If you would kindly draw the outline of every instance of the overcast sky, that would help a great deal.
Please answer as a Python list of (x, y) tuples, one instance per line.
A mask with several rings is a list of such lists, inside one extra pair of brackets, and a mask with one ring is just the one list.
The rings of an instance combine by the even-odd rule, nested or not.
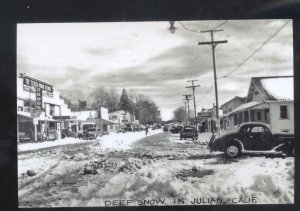
[[(212, 51), (209, 45), (198, 46), (198, 42), (210, 41), (210, 33), (198, 33), (193, 31), (210, 30), (225, 21), (183, 21), (185, 22), (175, 22), (176, 31), (173, 35), (168, 29), (170, 26), (169, 22), (127, 22), (105, 23), (69, 23), (17, 24), (17, 71), (53, 84), (55, 88), (72, 100), (86, 99), (89, 93), (97, 87), (114, 87), (120, 93), (123, 88), (149, 96), (159, 107), (164, 120), (171, 118), (173, 110), (183, 105), (183, 94), (191, 94), (191, 89), (184, 88), (190, 84), (186, 80), (196, 79), (200, 88), (196, 88), (196, 98), (197, 112), (204, 108), (211, 108), (215, 100), (212, 58)], [(225, 31), (215, 33), (214, 40), (227, 40), (228, 44), (219, 44), (216, 48), (216, 62), (218, 79), (219, 101), (220, 105), (236, 96), (244, 97), (247, 93), (251, 77), (262, 76), (293, 75), (293, 30), (291, 21), (274, 36), (274, 34), (289, 20), (244, 20), (242, 21), (228, 21), (219, 28)], [(253, 57), (226, 78), (221, 78), (232, 71), (267, 40), (269, 40)]]

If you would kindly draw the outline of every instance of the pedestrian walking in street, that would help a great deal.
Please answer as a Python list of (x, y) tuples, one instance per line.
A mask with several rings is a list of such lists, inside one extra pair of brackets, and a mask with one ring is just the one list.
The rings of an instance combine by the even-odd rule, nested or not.
[(145, 135), (147, 135), (148, 134), (149, 126), (147, 125), (145, 129)]

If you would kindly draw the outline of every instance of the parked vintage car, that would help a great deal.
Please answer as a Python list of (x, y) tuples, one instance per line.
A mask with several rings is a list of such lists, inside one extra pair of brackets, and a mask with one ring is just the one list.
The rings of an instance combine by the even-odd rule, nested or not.
[(242, 154), (279, 154), (289, 156), (294, 156), (294, 144), (295, 138), (294, 134), (281, 133), (277, 133), (273, 134), (272, 133), (266, 124), (258, 122), (249, 122), (241, 124), (237, 130), (233, 131), (216, 138), (216, 134), (213, 135), (208, 144), (208, 148), (209, 148), (213, 151), (220, 151), (226, 153), (227, 157), (234, 158), (239, 156)]
[(193, 140), (197, 140), (198, 138), (197, 128), (193, 126), (184, 126), (180, 133), (180, 140), (190, 138)]
[(167, 131), (165, 132), (169, 131), (168, 126), (164, 126), (163, 129), (163, 131)]
[(172, 126), (172, 128), (170, 130), (171, 133), (176, 134), (180, 133), (181, 129), (182, 131), (182, 126)]
[(82, 137), (84, 139), (90, 140), (95, 139), (99, 136), (101, 136), (101, 132), (96, 130), (96, 128), (92, 127), (87, 129), (86, 129), (83, 134)]
[(132, 128), (133, 133), (134, 132), (143, 131), (143, 128), (141, 126), (137, 125), (133, 125)]
[(67, 138), (65, 137), (69, 137), (82, 138), (83, 134), (83, 133), (82, 131), (78, 131), (77, 134), (75, 131), (71, 130), (71, 131), (66, 128), (65, 128), (61, 130), (61, 135), (62, 139)]

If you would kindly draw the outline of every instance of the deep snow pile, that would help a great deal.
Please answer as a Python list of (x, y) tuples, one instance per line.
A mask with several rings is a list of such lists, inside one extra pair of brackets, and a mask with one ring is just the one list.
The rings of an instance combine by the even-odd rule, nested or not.
[[(223, 203), (232, 205), (234, 199), (242, 198), (246, 200), (254, 196), (258, 204), (294, 203), (294, 158), (277, 158), (243, 156), (237, 159), (227, 159), (220, 153), (210, 153), (206, 145), (201, 144), (210, 135), (202, 136), (199, 141), (179, 140), (179, 134), (160, 133), (135, 142), (139, 135), (145, 137), (145, 133), (134, 133), (127, 133), (122, 143), (111, 138), (111, 143), (106, 143), (104, 139), (88, 146), (72, 147), (63, 147), (56, 149), (39, 151), (18, 156), (19, 200), (21, 207), (41, 207), (104, 206), (108, 200), (125, 199), (132, 200), (131, 205), (140, 205), (139, 200), (149, 199), (154, 200), (165, 199), (164, 203), (155, 205), (174, 205), (174, 199), (183, 199), (185, 205), (193, 204), (194, 198), (221, 198)], [(107, 147), (111, 144), (116, 144), (111, 148)], [(103, 143), (107, 144), (105, 149)]]
[[(220, 163), (215, 159), (187, 161), (180, 161), (162, 160), (143, 165), (143, 161), (133, 160), (119, 170), (121, 173), (113, 176), (106, 184), (103, 188), (95, 191), (94, 187), (97, 186), (90, 183), (88, 187), (81, 187), (79, 192), (85, 200), (81, 200), (78, 205), (82, 203), (88, 206), (104, 206), (105, 200), (124, 199), (132, 199), (136, 201), (139, 199), (153, 199), (164, 198), (169, 205), (172, 205), (174, 197), (184, 199), (185, 203), (191, 205), (194, 198), (222, 198), (223, 203), (228, 204), (232, 204), (240, 198), (246, 200), (252, 197), (256, 198), (256, 203), (262, 204), (283, 203), (294, 203), (294, 162), (293, 158), (281, 159), (283, 158), (253, 158), (249, 157), (236, 162), (229, 162), (228, 164)], [(197, 176), (193, 176), (179, 177), (180, 173), (184, 170), (198, 172)], [(79, 202), (72, 201), (73, 205)], [(86, 195), (92, 198), (85, 198)], [(90, 191), (94, 191), (91, 196)], [(128, 171), (123, 172), (124, 168)]]
[(124, 150), (131, 148), (131, 144), (136, 141), (147, 136), (149, 136), (160, 133), (163, 131), (160, 129), (158, 130), (150, 130), (148, 134), (146, 135), (145, 136), (145, 131), (135, 132), (118, 133), (114, 133), (104, 136), (100, 138), (101, 142), (101, 147), (104, 149)]

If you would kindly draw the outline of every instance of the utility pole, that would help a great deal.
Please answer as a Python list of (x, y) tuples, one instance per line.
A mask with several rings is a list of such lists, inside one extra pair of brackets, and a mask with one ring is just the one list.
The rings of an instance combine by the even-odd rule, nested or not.
[(186, 126), (187, 124), (187, 103), (188, 102), (184, 101), (185, 109), (185, 116)]
[(186, 98), (183, 99), (187, 101), (188, 113), (188, 122), (190, 122), (190, 115), (189, 104), (189, 100), (191, 100), (191, 95), (182, 95)]
[(195, 89), (196, 87), (200, 87), (200, 85), (194, 85), (194, 81), (199, 81), (197, 80), (189, 80), (186, 82), (191, 82), (192, 84), (192, 86), (188, 86), (185, 88), (192, 88), (193, 92), (194, 107), (194, 114), (195, 116), (194, 117), (196, 121), (197, 114), (196, 109), (195, 94)]
[(220, 133), (220, 128), (219, 111), (218, 97), (217, 80), (216, 70), (215, 57), (215, 49), (217, 45), (218, 44), (222, 44), (227, 43), (227, 40), (215, 41), (214, 40), (214, 36), (213, 38), (214, 32), (224, 31), (222, 29), (218, 30), (214, 29), (211, 30), (204, 31), (200, 31), (203, 33), (207, 33), (207, 32), (211, 34), (211, 41), (209, 42), (200, 42), (197, 44), (202, 45), (211, 45), (212, 49), (213, 62), (214, 76), (215, 88), (216, 106), (216, 113), (219, 135)]

